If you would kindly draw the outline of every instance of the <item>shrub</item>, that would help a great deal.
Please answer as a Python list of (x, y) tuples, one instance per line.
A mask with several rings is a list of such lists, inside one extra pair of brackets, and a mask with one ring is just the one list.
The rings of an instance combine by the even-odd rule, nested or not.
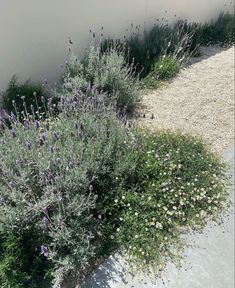
[(200, 56), (200, 51), (197, 49), (202, 45), (218, 45), (222, 46), (231, 45), (235, 42), (235, 19), (234, 14), (225, 13), (221, 13), (218, 17), (209, 22), (201, 24), (195, 23), (189, 23), (184, 27), (187, 27), (187, 31), (194, 32), (192, 35), (191, 47), (191, 51), (194, 51), (195, 56), (199, 53)]
[(126, 109), (129, 113), (133, 112), (139, 98), (139, 83), (137, 78), (133, 76), (134, 68), (132, 65), (127, 65), (125, 58), (121, 50), (118, 51), (114, 49), (106, 50), (106, 52), (102, 54), (99, 48), (91, 47), (85, 55), (81, 62), (74, 57), (71, 58), (66, 68), (66, 72), (63, 78), (63, 88), (60, 94), (65, 95), (70, 93), (71, 89), (77, 89), (85, 92), (89, 85), (100, 92), (105, 93), (107, 102), (113, 101), (114, 97), (119, 109)]
[(153, 74), (155, 73), (150, 73), (144, 78), (140, 80), (142, 81), (140, 81), (142, 89), (155, 89), (159, 88), (162, 83), (156, 79), (156, 75)]
[(174, 77), (179, 71), (180, 67), (178, 63), (173, 57), (167, 56), (165, 57), (163, 57), (154, 64), (153, 72), (156, 76), (156, 78), (161, 79), (168, 79)]
[(146, 268), (152, 264), (155, 268), (164, 262), (165, 258), (173, 260), (177, 260), (177, 256), (182, 246), (183, 239), (179, 236), (188, 229), (195, 229), (200, 228), (205, 224), (207, 220), (216, 217), (224, 208), (227, 204), (227, 195), (224, 172), (224, 166), (212, 153), (208, 151), (200, 141), (192, 137), (175, 134), (167, 133), (152, 134), (142, 135), (142, 143), (136, 170), (136, 180), (135, 184), (125, 190), (121, 189), (114, 199), (107, 204), (114, 215), (116, 222), (113, 223), (113, 233), (110, 237), (116, 239), (129, 257), (131, 262)]
[[(28, 235), (21, 243), (17, 242), (15, 260), (20, 259), (22, 254), (25, 258), (15, 266), (14, 279), (23, 279), (21, 283), (28, 283), (28, 276), (32, 279), (34, 270), (38, 271), (35, 263), (41, 267), (45, 261), (51, 267), (49, 275), (53, 280), (53, 287), (60, 287), (65, 279), (74, 275), (79, 277), (81, 270), (85, 269), (92, 257), (101, 251), (105, 240), (105, 229), (104, 220), (96, 211), (102, 211), (102, 201), (108, 198), (115, 189), (130, 178), (135, 168), (132, 145), (134, 139), (128, 128), (118, 119), (113, 109), (104, 105), (102, 101), (103, 95), (92, 94), (84, 103), (74, 96), (61, 99), (60, 107), (62, 111), (57, 118), (44, 121), (26, 119), (22, 124), (13, 118), (12, 129), (6, 128), (0, 140), (0, 153), (1, 157), (0, 170), (0, 235), (22, 235), (35, 227), (37, 233), (36, 242)], [(11, 276), (6, 271), (4, 263), (1, 263), (1, 274), (6, 283), (11, 282)], [(12, 249), (5, 251), (3, 257), (12, 263)], [(27, 247), (33, 249), (35, 257), (28, 253)], [(30, 261), (31, 257), (37, 262)], [(33, 267), (28, 267), (29, 263)]]
[(165, 24), (160, 24), (158, 21), (150, 30), (146, 30), (142, 33), (138, 30), (137, 32), (132, 34), (129, 39), (123, 41), (119, 40), (106, 39), (101, 45), (101, 51), (105, 51), (111, 47), (124, 47), (125, 54), (128, 56), (126, 58), (129, 63), (134, 63), (138, 72), (142, 78), (146, 77), (150, 72), (154, 63), (164, 55), (173, 55), (178, 61), (183, 62), (189, 55), (192, 49), (190, 49), (193, 35), (195, 31), (191, 29), (188, 29), (187, 22), (183, 21), (180, 21), (171, 25)]
[(22, 84), (19, 84), (15, 75), (11, 80), (5, 93), (3, 93), (2, 104), (4, 110), (9, 114), (13, 113), (19, 116), (20, 120), (21, 120), (28, 116), (25, 114), (31, 114), (35, 111), (38, 111), (40, 114), (45, 113), (45, 104), (42, 100), (42, 95), (46, 100), (47, 96), (42, 86), (42, 85), (32, 83), (28, 81)]
[(50, 271), (50, 263), (40, 253), (39, 248), (41, 244), (39, 240), (41, 237), (38, 232), (34, 229), (30, 229), (26, 228), (19, 233), (15, 233), (11, 231), (8, 231), (8, 234), (0, 235), (0, 287), (12, 287), (16, 288), (21, 287), (28, 287), (32, 288), (43, 287), (48, 287), (50, 282), (50, 278), (47, 272)]
[(205, 24), (201, 26), (201, 32), (200, 39), (196, 41), (200, 42), (200, 44), (205, 45), (230, 45), (234, 43), (235, 41), (235, 15), (233, 14), (225, 13), (221, 13), (217, 19), (213, 20), (209, 23), (205, 23)]
[[(121, 47), (125, 52), (127, 63), (134, 63), (141, 78), (145, 78), (152, 71), (152, 67), (156, 61), (160, 60), (165, 55), (172, 56), (181, 63), (188, 59), (189, 56), (194, 55), (200, 55), (199, 46), (204, 45), (216, 44), (223, 45), (231, 45), (235, 40), (235, 26), (234, 15), (227, 13), (221, 13), (218, 18), (211, 21), (211, 22), (202, 24), (198, 23), (189, 23), (186, 21), (179, 21), (172, 24), (162, 24), (159, 20), (149, 29), (141, 32), (138, 26), (128, 39), (120, 40), (122, 39), (106, 39), (101, 44), (101, 52), (108, 50), (111, 47)], [(152, 82), (152, 78), (150, 75), (145, 82)]]
[(143, 89), (157, 89), (161, 84), (161, 80), (166, 80), (171, 78), (175, 76), (179, 71), (181, 66), (180, 65), (176, 59), (172, 56), (167, 56), (165, 55), (162, 57), (154, 63), (151, 72), (144, 78), (140, 81), (141, 85)]

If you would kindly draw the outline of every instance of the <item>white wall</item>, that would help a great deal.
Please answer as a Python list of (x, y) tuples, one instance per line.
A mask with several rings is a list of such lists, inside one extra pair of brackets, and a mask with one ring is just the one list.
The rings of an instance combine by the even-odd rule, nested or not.
[(64, 62), (67, 57), (68, 51), (68, 37), (72, 38), (74, 42), (73, 46), (76, 51), (81, 53), (89, 42), (90, 36), (89, 30), (96, 31), (98, 35), (102, 26), (104, 27), (105, 36), (117, 36), (125, 33), (125, 29), (130, 26), (131, 23), (145, 25), (149, 24), (159, 17), (165, 17), (169, 19), (173, 19), (175, 14), (180, 18), (182, 17), (191, 20), (202, 20), (207, 19), (221, 10), (227, 9), (231, 9), (230, 1), (222, 0), (0, 0), (0, 90), (5, 89), (8, 82), (14, 73), (21, 77), (19, 78), (23, 81), (29, 78), (34, 81), (41, 81), (46, 78), (51, 82), (55, 81), (61, 73), (60, 64)]

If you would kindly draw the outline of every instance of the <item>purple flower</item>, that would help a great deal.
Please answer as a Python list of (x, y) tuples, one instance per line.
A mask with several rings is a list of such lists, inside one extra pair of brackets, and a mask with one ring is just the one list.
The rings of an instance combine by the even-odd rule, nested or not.
[(54, 132), (53, 135), (54, 138), (57, 142), (59, 140), (60, 136), (60, 135), (58, 132)]
[(47, 248), (48, 247), (46, 247), (43, 245), (41, 245), (40, 249), (41, 247), (41, 253), (46, 257), (50, 256), (49, 255), (49, 252)]
[(29, 120), (27, 119), (25, 120), (24, 120), (23, 124), (25, 129), (29, 129)]
[(47, 217), (45, 215), (42, 219), (42, 222), (45, 227), (47, 227), (49, 225), (49, 221)]
[(46, 139), (45, 134), (41, 134), (39, 140), (39, 144), (40, 146), (44, 145)]
[(65, 223), (62, 219), (60, 222), (61, 227), (65, 227)]
[(53, 153), (54, 153), (55, 148), (52, 144), (50, 147), (50, 152)]
[(40, 127), (40, 123), (37, 119), (34, 123), (35, 127), (38, 128)]
[(44, 207), (42, 210), (46, 213), (48, 212), (48, 207)]

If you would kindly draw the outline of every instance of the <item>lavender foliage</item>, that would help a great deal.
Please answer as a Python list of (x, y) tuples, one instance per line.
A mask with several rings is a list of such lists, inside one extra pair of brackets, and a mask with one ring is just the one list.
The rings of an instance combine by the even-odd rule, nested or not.
[(103, 102), (104, 97), (93, 90), (80, 101), (73, 95), (61, 100), (61, 110), (59, 116), (45, 120), (26, 119), (23, 124), (19, 121), (12, 122), (10, 130), (6, 125), (0, 140), (0, 222), (0, 234), (12, 231), (23, 231), (29, 227), (36, 227), (40, 232), (38, 238), (42, 237), (41, 248), (35, 247), (35, 249), (41, 249), (41, 254), (45, 256), (47, 260), (53, 263), (53, 271), (54, 287), (60, 287), (68, 275), (78, 275), (95, 254), (102, 241), (98, 236), (97, 231), (102, 231), (104, 223), (94, 212), (106, 195), (112, 191), (116, 185), (122, 185), (114, 179), (127, 179), (131, 174), (135, 166), (132, 155), (132, 146), (135, 140), (132, 132), (117, 115), (115, 107), (108, 106)]

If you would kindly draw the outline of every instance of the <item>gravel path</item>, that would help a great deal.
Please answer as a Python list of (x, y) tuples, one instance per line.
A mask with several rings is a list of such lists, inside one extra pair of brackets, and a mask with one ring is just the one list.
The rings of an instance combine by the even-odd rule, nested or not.
[[(141, 112), (146, 113), (146, 118), (141, 118), (140, 123), (154, 130), (163, 129), (179, 130), (182, 132), (193, 134), (203, 138), (211, 146), (213, 151), (221, 152), (230, 144), (234, 142), (234, 47), (227, 49), (209, 47), (203, 49), (203, 57), (196, 58), (192, 61), (197, 61), (181, 71), (177, 77), (163, 87), (145, 95), (143, 98)], [(153, 114), (155, 119), (151, 119)]]

